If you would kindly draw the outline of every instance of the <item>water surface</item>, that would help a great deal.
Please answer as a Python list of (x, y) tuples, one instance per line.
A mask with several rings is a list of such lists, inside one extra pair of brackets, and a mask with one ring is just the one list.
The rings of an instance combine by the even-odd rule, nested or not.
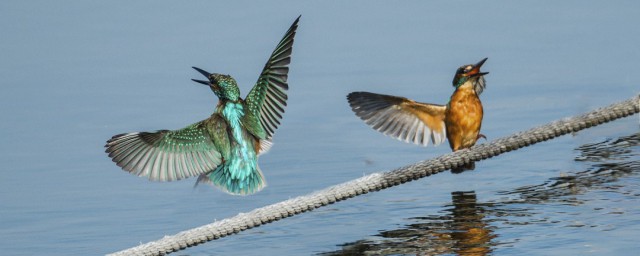
[[(628, 98), (640, 92), (636, 76), (640, 33), (636, 33), (640, 7), (637, 2), (596, 3), (577, 1), (544, 4), (537, 1), (480, 3), (463, 2), (441, 3), (406, 2), (372, 3), (368, 1), (332, 2), (271, 1), (262, 3), (247, 2), (75, 2), (25, 1), (0, 3), (0, 130), (0, 160), (4, 163), (0, 171), (0, 246), (6, 255), (87, 255), (113, 252), (317, 190), (375, 172), (389, 170), (449, 152), (447, 146), (423, 148), (395, 141), (370, 129), (351, 112), (344, 96), (351, 91), (368, 91), (398, 95), (433, 103), (445, 104), (452, 91), (450, 84), (455, 68), (487, 57), (488, 87), (481, 96), (486, 111), (482, 132), (490, 140)], [(451, 254), (467, 252), (505, 254), (626, 254), (640, 249), (636, 238), (640, 229), (637, 136), (640, 122), (637, 115), (477, 163), (476, 171), (455, 175), (445, 173), (359, 197), (186, 250), (181, 255), (299, 255), (365, 252)], [(293, 20), (302, 13), (291, 65), (289, 103), (271, 151), (259, 160), (269, 186), (258, 194), (246, 197), (230, 196), (211, 187), (192, 188), (195, 179), (169, 183), (155, 183), (124, 173), (107, 158), (102, 145), (113, 135), (124, 132), (180, 128), (209, 116), (218, 101), (208, 89), (189, 80), (200, 76), (191, 66), (236, 77), (244, 94), (250, 90), (271, 51)]]

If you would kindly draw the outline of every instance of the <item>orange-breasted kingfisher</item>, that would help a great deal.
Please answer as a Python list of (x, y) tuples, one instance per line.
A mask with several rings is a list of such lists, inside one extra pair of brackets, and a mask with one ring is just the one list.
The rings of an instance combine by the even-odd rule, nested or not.
[(126, 171), (138, 176), (144, 176), (153, 181), (173, 181), (199, 175), (198, 181), (212, 184), (226, 192), (235, 195), (246, 195), (255, 193), (266, 187), (266, 181), (258, 165), (258, 156), (268, 150), (272, 144), (272, 137), (279, 124), (287, 104), (288, 74), (294, 38), (300, 16), (293, 23), (279, 43), (267, 62), (255, 85), (244, 100), (240, 96), (240, 91), (235, 79), (228, 75), (210, 73), (198, 68), (192, 67), (206, 77), (206, 81), (193, 79), (191, 80), (208, 86), (219, 99), (215, 111), (210, 117), (179, 130), (161, 130), (153, 132), (138, 132), (115, 135), (106, 142), (106, 151), (115, 163)]
[[(483, 109), (479, 96), (487, 86), (484, 76), (489, 72), (481, 72), (480, 69), (487, 59), (485, 58), (475, 64), (463, 65), (457, 69), (452, 83), (455, 90), (448, 103), (444, 105), (417, 102), (408, 98), (364, 92), (353, 92), (346, 97), (354, 113), (374, 129), (384, 134), (406, 142), (426, 146), (431, 142), (436, 146), (443, 142), (445, 135), (453, 152), (474, 146), (479, 138), (487, 138), (480, 133), (483, 116)], [(467, 170), (473, 170), (476, 165), (472, 162), (458, 168), (454, 168), (452, 172), (457, 173)]]

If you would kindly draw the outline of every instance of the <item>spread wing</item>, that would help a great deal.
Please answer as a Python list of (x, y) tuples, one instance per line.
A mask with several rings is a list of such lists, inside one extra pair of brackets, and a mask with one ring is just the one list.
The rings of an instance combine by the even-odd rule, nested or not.
[(147, 176), (149, 180), (160, 181), (172, 181), (194, 176), (214, 170), (221, 162), (221, 154), (217, 151), (211, 136), (204, 125), (205, 121), (201, 121), (182, 129), (173, 131), (163, 130), (152, 132), (138, 132), (115, 135), (106, 142), (106, 151), (115, 163), (126, 171), (138, 176)]
[(445, 125), (444, 121), (446, 106), (416, 102), (407, 98), (364, 92), (352, 92), (347, 97), (353, 112), (374, 129), (387, 135), (403, 141), (425, 146), (431, 141), (434, 145), (438, 145), (445, 140)]
[(243, 118), (243, 122), (248, 130), (257, 137), (263, 139), (270, 139), (273, 135), (279, 124), (287, 104), (287, 95), (288, 85), (287, 80), (291, 53), (298, 22), (300, 17), (298, 17), (291, 26), (279, 43), (266, 64), (256, 84), (247, 96), (245, 100), (247, 112)]

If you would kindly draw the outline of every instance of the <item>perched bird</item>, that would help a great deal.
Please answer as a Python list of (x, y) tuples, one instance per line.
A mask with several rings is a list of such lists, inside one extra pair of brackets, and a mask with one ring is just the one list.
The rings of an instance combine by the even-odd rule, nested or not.
[[(364, 92), (354, 92), (349, 94), (347, 98), (354, 113), (374, 129), (387, 135), (403, 141), (425, 146), (431, 141), (435, 146), (444, 141), (446, 128), (446, 137), (452, 150), (456, 151), (473, 146), (480, 137), (487, 138), (479, 133), (483, 116), (483, 109), (479, 96), (486, 86), (484, 76), (489, 72), (479, 72), (487, 57), (476, 64), (465, 65), (458, 68), (453, 80), (453, 86), (455, 90), (449, 101), (446, 105), (441, 105), (417, 102), (407, 98)], [(473, 170), (475, 166), (473, 162), (451, 171), (457, 173), (467, 170)]]
[(206, 81), (192, 79), (193, 81), (209, 86), (219, 99), (214, 113), (208, 118), (179, 130), (161, 130), (153, 132), (139, 132), (114, 135), (106, 144), (106, 151), (116, 164), (132, 174), (139, 176), (145, 176), (154, 181), (169, 181), (178, 180), (193, 176), (199, 176), (197, 184), (203, 181), (213, 184), (225, 192), (236, 195), (248, 195), (259, 191), (266, 186), (264, 177), (257, 163), (259, 155), (270, 148), (273, 134), (280, 123), (284, 109), (287, 104), (288, 76), (290, 57), (299, 18), (298, 16), (279, 43), (266, 64), (255, 85), (244, 100), (240, 96), (240, 92), (235, 79), (228, 75), (210, 73), (198, 68), (192, 67), (206, 77)]

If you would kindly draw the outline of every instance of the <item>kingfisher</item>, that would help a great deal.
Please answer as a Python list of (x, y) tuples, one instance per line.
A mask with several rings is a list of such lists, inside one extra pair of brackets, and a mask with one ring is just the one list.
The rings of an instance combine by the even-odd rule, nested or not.
[[(431, 142), (437, 146), (445, 140), (445, 135), (453, 152), (474, 146), (479, 138), (486, 138), (480, 132), (483, 116), (483, 108), (479, 96), (487, 86), (484, 76), (489, 72), (481, 72), (480, 69), (487, 59), (485, 58), (475, 64), (464, 65), (458, 68), (453, 79), (452, 83), (455, 90), (447, 104), (443, 105), (417, 102), (408, 98), (365, 92), (352, 92), (347, 97), (349, 104), (357, 116), (374, 129), (388, 136), (410, 143), (426, 146)], [(453, 174), (475, 169), (475, 164), (472, 162), (451, 170)]]
[(199, 175), (196, 185), (201, 182), (212, 184), (222, 190), (233, 195), (249, 195), (262, 190), (266, 185), (265, 178), (257, 163), (259, 155), (266, 152), (271, 147), (273, 134), (280, 124), (287, 102), (288, 84), (287, 80), (294, 38), (300, 15), (293, 23), (270, 56), (255, 85), (243, 100), (240, 96), (240, 91), (235, 79), (228, 75), (207, 72), (197, 67), (192, 67), (207, 78), (207, 80), (191, 79), (196, 82), (208, 86), (219, 99), (215, 111), (210, 117), (178, 130), (160, 130), (152, 132), (139, 132), (119, 134), (108, 140), (105, 146), (109, 157), (124, 170), (134, 175), (147, 177), (153, 181), (173, 181)]

